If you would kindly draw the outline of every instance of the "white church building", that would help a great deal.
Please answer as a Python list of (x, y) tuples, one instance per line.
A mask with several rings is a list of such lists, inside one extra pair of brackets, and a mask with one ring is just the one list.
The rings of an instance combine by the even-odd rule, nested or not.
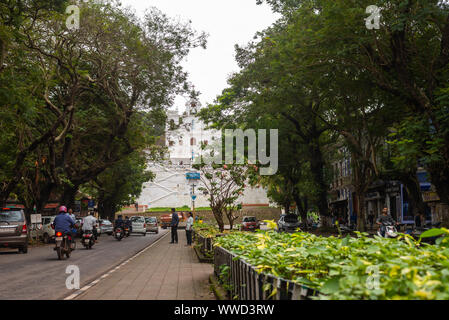
[[(137, 201), (138, 205), (144, 208), (193, 206), (192, 195), (195, 200), (195, 207), (209, 207), (208, 195), (197, 189), (201, 186), (201, 181), (193, 179), (191, 173), (197, 171), (191, 168), (194, 160), (201, 156), (203, 151), (201, 147), (202, 143), (207, 144), (213, 144), (215, 140), (221, 139), (221, 131), (206, 129), (206, 125), (197, 117), (197, 108), (196, 103), (187, 103), (185, 112), (181, 113), (177, 110), (172, 111), (168, 111), (168, 119), (165, 134), (165, 144), (168, 149), (168, 154), (164, 162), (157, 162), (149, 163), (148, 169), (155, 173), (155, 178), (152, 182), (148, 182), (144, 184), (141, 195)], [(268, 206), (269, 200), (266, 194), (266, 190), (262, 188), (247, 188), (242, 196), (239, 200), (244, 206)]]

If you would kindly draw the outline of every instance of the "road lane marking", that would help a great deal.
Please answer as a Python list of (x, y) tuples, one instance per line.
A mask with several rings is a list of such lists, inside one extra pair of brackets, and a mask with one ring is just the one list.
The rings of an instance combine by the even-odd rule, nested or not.
[(80, 290), (76, 292), (65, 298), (63, 299), (66, 300), (72, 300), (79, 296), (81, 294), (86, 292), (87, 290), (96, 285), (103, 279), (107, 277), (111, 274), (115, 272), (117, 270), (123, 265), (125, 265), (133, 260), (133, 259), (142, 254), (151, 248), (158, 243), (170, 233), (168, 231), (167, 233), (163, 235), (149, 246), (143, 249), (127, 260), (120, 265), (113, 269), (108, 272), (89, 284), (85, 286)]

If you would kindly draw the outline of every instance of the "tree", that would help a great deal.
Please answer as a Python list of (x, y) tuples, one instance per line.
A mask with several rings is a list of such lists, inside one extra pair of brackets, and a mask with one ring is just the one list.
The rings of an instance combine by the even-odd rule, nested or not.
[(83, 188), (93, 197), (97, 200), (99, 213), (102, 218), (106, 218), (112, 221), (115, 219), (115, 213), (124, 206), (133, 204), (140, 195), (142, 190), (143, 183), (154, 179), (154, 174), (147, 170), (147, 157), (145, 153), (134, 152), (125, 158), (120, 160), (113, 166), (107, 169), (90, 182)]
[(356, 7), (353, 1), (342, 0), (334, 1), (321, 0), (303, 1), (269, 0), (273, 7), (285, 13), (286, 18), (305, 26), (304, 30), (310, 39), (307, 54), (310, 58), (310, 64), (330, 65), (356, 68), (371, 84), (385, 93), (383, 102), (387, 103), (398, 98), (403, 107), (403, 116), (397, 119), (398, 123), (419, 125), (420, 138), (413, 134), (403, 138), (412, 142), (406, 145), (414, 150), (418, 150), (442, 203), (449, 203), (449, 142), (447, 98), (449, 73), (447, 66), (449, 62), (449, 5), (448, 1), (430, 0), (421, 1), (411, 0), (379, 1), (375, 4), (381, 9), (381, 18), (380, 29), (369, 30), (365, 27), (366, 7), (373, 4), (369, 1), (357, 1)]
[[(8, 60), (7, 68), (0, 75), (2, 83), (22, 72), (21, 81), (12, 82), (0, 95), (6, 95), (3, 112), (8, 116), (0, 120), (2, 126), (9, 130), (8, 135), (0, 140), (0, 148), (9, 151), (4, 167), (0, 167), (2, 182), (0, 200), (5, 201), (14, 189), (31, 190), (19, 184), (25, 176), (30, 181), (39, 181), (43, 188), (32, 188), (39, 194), (32, 197), (40, 204), (45, 203), (45, 198), (52, 192), (60, 193), (62, 202), (70, 206), (79, 187), (95, 178), (107, 169), (134, 152), (138, 152), (151, 146), (156, 141), (153, 128), (158, 127), (165, 119), (165, 108), (172, 104), (175, 95), (179, 93), (195, 95), (180, 64), (191, 48), (205, 45), (205, 35), (196, 33), (189, 25), (174, 21), (155, 9), (149, 10), (142, 21), (118, 5), (89, 2), (81, 5), (82, 22), (78, 31), (65, 30), (65, 16), (55, 11), (49, 11), (45, 17), (37, 23), (29, 21), (18, 26), (18, 32), (22, 40), (14, 44), (16, 49), (6, 56)], [(19, 145), (18, 152), (13, 149)]]
[[(274, 128), (279, 130), (280, 142), (279, 158), (281, 162), (287, 159), (300, 162), (304, 160), (308, 162), (312, 184), (313, 195), (312, 199), (319, 209), (324, 224), (328, 215), (327, 193), (329, 184), (326, 174), (326, 156), (323, 152), (323, 148), (333, 139), (327, 134), (328, 128), (319, 117), (325, 109), (325, 96), (319, 92), (319, 81), (313, 73), (307, 72), (303, 67), (303, 56), (297, 54), (301, 49), (297, 33), (281, 20), (271, 27), (257, 35), (257, 41), (251, 42), (244, 48), (236, 47), (236, 58), (242, 70), (228, 79), (229, 88), (224, 90), (217, 100), (215, 105), (201, 111), (202, 118), (207, 121), (215, 123), (215, 127), (222, 128), (238, 127), (243, 128)], [(294, 141), (289, 143), (288, 139)], [(283, 164), (288, 166), (293, 164)]]
[(227, 164), (213, 164), (209, 165), (204, 162), (203, 163), (195, 164), (193, 167), (200, 171), (202, 186), (198, 188), (200, 191), (207, 192), (209, 199), (211, 209), (220, 230), (222, 233), (224, 230), (224, 221), (223, 216), (226, 216), (232, 231), (235, 221), (238, 217), (234, 215), (238, 210), (239, 204), (237, 201), (243, 193), (246, 186), (246, 182), (248, 177), (248, 170), (245, 165)]

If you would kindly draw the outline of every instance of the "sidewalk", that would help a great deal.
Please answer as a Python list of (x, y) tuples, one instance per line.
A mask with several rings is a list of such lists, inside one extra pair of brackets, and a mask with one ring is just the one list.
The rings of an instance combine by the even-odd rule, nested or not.
[(170, 244), (170, 231), (150, 248), (137, 257), (120, 268), (77, 297), (76, 300), (215, 300), (214, 294), (210, 292), (208, 279), (213, 270), (212, 265), (199, 263), (193, 248), (186, 247), (185, 230), (178, 230), (179, 244)]

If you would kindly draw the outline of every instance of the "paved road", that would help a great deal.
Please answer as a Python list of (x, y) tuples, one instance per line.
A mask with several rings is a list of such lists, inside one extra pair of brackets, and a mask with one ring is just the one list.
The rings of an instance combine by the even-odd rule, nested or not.
[(26, 300), (37, 299), (61, 299), (74, 292), (67, 289), (65, 283), (68, 276), (65, 272), (68, 265), (77, 265), (80, 270), (80, 287), (94, 280), (104, 273), (148, 246), (167, 233), (169, 231), (161, 229), (158, 235), (149, 232), (145, 237), (141, 235), (133, 235), (119, 242), (111, 236), (103, 235), (99, 238), (99, 242), (90, 250), (84, 249), (77, 238), (77, 249), (72, 254), (70, 258), (62, 261), (57, 260), (57, 256), (53, 248), (54, 244), (41, 247), (29, 248), (28, 254), (18, 254), (16, 250), (0, 250), (0, 300), (13, 300), (22, 299)]

